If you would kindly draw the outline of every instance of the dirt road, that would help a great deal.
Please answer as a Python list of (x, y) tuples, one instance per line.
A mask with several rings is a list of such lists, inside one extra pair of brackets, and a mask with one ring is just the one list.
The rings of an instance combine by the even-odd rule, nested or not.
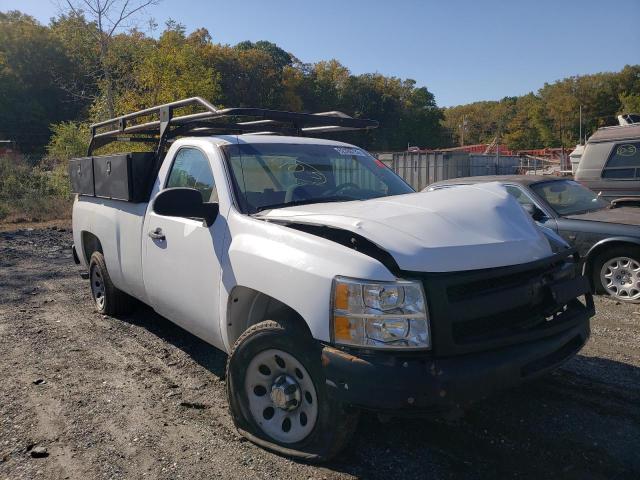
[(374, 416), (364, 415), (352, 444), (337, 462), (321, 467), (299, 464), (266, 452), (237, 436), (227, 411), (223, 376), (225, 356), (142, 306), (124, 321), (96, 315), (91, 304), (87, 284), (71, 260), (69, 231), (40, 229), (0, 234), (0, 479), (33, 478), (61, 479), (144, 478), (321, 478), (550, 478), (605, 479), (640, 478), (640, 306), (620, 305), (604, 298), (597, 301), (598, 314), (592, 325), (592, 338), (581, 354), (558, 372), (539, 381), (483, 401), (457, 422), (401, 420), (381, 425)]

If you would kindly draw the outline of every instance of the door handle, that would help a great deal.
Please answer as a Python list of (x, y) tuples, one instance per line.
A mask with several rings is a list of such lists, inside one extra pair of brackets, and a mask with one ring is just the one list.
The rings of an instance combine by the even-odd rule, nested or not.
[(153, 239), (156, 240), (164, 241), (166, 237), (165, 236), (161, 228), (159, 227), (158, 227), (154, 230), (152, 230), (148, 232), (148, 236)]

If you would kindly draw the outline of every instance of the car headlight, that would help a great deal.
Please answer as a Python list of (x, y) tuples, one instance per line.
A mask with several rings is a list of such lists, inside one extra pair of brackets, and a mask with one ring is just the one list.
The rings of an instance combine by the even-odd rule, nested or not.
[(371, 348), (400, 349), (410, 348), (417, 349), (425, 349), (431, 347), (431, 339), (424, 292), (421, 282), (411, 281), (377, 282), (340, 277), (334, 278), (332, 297), (333, 341), (338, 344)]

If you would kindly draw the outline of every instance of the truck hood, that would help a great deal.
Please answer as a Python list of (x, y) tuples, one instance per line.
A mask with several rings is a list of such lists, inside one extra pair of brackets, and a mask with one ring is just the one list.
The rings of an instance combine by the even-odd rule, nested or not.
[(551, 247), (545, 236), (515, 200), (497, 183), (474, 185), (360, 201), (303, 205), (270, 210), (257, 215), (258, 218), (286, 223), (318, 225), (347, 230), (366, 238), (388, 252), (402, 270), (426, 272), (449, 272), (506, 266), (530, 262), (552, 255)]

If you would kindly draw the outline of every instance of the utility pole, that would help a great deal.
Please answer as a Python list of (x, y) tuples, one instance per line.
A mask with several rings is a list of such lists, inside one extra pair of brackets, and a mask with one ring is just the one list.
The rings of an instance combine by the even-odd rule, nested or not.
[(579, 144), (582, 145), (582, 105), (580, 105), (579, 110)]
[(465, 145), (464, 140), (464, 135), (466, 127), (466, 114), (463, 114), (461, 128), (461, 146), (463, 146)]
[(500, 148), (499, 137), (496, 137), (496, 174), (500, 173), (499, 172), (499, 150)]

